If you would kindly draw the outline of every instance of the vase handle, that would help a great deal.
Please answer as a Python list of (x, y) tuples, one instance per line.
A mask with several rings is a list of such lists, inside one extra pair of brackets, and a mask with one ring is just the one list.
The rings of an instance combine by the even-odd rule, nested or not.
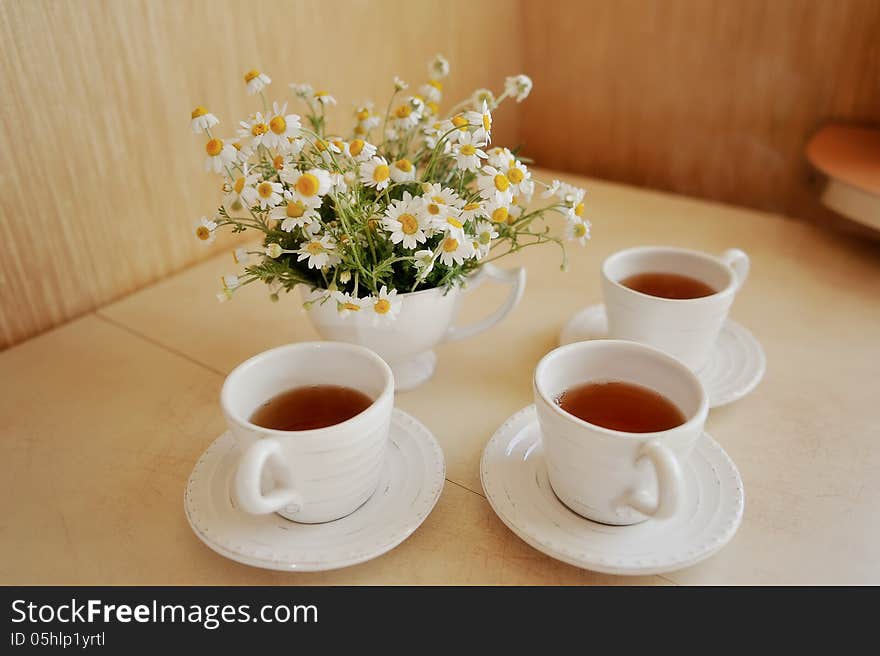
[(470, 325), (460, 327), (451, 326), (443, 341), (456, 341), (468, 338), (489, 329), (501, 321), (516, 307), (524, 292), (526, 277), (525, 267), (519, 267), (512, 269), (501, 269), (491, 264), (483, 264), (477, 274), (469, 281), (469, 285), (466, 291), (471, 291), (480, 285), (484, 279), (491, 279), (510, 286), (510, 292), (501, 307), (484, 319)]

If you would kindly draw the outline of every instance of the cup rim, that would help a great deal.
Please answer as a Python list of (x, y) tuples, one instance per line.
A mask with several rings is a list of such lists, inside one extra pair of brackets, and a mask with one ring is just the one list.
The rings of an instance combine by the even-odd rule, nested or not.
[[(737, 285), (736, 274), (731, 267), (714, 255), (699, 250), (670, 246), (648, 246), (638, 246), (619, 250), (606, 257), (601, 266), (601, 275), (605, 280), (619, 289), (642, 298), (649, 299), (659, 302), (666, 302), (678, 304), (694, 304), (711, 302), (721, 297), (732, 295), (736, 291)], [(725, 287), (708, 296), (685, 299), (673, 299), (650, 295), (627, 287), (609, 275), (608, 269), (615, 261), (624, 257), (649, 251), (656, 252), (663, 252), (688, 255), (710, 262), (726, 271), (730, 280)]]
[[(598, 339), (578, 342), (557, 347), (544, 355), (536, 366), (533, 377), (533, 387), (540, 398), (555, 414), (580, 426), (610, 437), (632, 439), (650, 440), (669, 436), (678, 432), (690, 430), (705, 423), (709, 407), (709, 399), (704, 387), (694, 373), (678, 359), (655, 347), (627, 340), (609, 339)], [(697, 408), (683, 424), (661, 431), (639, 433), (615, 430), (588, 422), (562, 409), (547, 393), (539, 381), (539, 377), (549, 365), (551, 358), (559, 357), (566, 352), (586, 348), (621, 348), (621, 347), (644, 352), (665, 361), (695, 384), (700, 393), (700, 400)]]
[[(308, 436), (327, 431), (345, 427), (356, 420), (360, 421), (380, 411), (379, 406), (390, 397), (394, 396), (394, 377), (389, 365), (375, 352), (361, 345), (345, 342), (323, 341), (311, 341), (287, 344), (260, 352), (237, 365), (226, 377), (222, 386), (220, 396), (221, 407), (227, 418), (246, 429), (277, 437), (287, 437)], [(267, 428), (251, 422), (233, 410), (230, 399), (232, 380), (280, 353), (295, 351), (315, 350), (317, 349), (329, 349), (351, 353), (356, 353), (371, 360), (378, 366), (384, 380), (383, 389), (367, 408), (353, 416), (341, 422), (320, 428), (295, 431), (289, 431)]]

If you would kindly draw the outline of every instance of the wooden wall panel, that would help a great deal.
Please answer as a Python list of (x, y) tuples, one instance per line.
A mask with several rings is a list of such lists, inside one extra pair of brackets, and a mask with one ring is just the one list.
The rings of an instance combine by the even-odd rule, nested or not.
[(824, 213), (809, 185), (810, 172), (803, 155), (803, 145), (816, 128), (828, 119), (880, 122), (880, 2), (873, 0), (558, 0), (543, 3), (523, 2), (525, 60), (536, 87), (521, 113), (521, 137), (529, 153), (544, 166), (803, 217), (818, 217)]
[[(445, 53), (453, 66), (446, 97), (452, 99), (481, 85), (499, 88), (504, 76), (520, 72), (518, 5), (505, 0), (425, 2), (408, 0), (288, 1), (98, 0), (3, 0), (0, 4), (0, 103), (3, 119), (0, 142), (4, 160), (0, 177), (0, 348), (37, 333), (175, 271), (211, 252), (189, 237), (191, 222), (217, 205), (219, 179), (203, 172), (203, 141), (189, 131), (189, 112), (197, 104), (205, 104), (224, 121), (220, 133), (234, 134), (234, 122), (259, 106), (246, 94), (242, 74), (253, 66), (273, 77), (272, 96), (292, 99), (286, 83), (309, 82), (330, 89), (340, 102), (333, 119), (348, 121), (352, 104), (369, 96), (384, 104), (395, 73), (415, 84), (424, 81), (427, 60), (437, 52)], [(498, 117), (498, 138), (516, 134), (515, 110)], [(228, 238), (212, 249), (229, 248)]]

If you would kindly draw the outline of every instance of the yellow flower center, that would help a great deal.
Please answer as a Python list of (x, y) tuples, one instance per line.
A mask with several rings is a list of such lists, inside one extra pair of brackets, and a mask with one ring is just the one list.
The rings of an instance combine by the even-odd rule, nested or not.
[(206, 115), (209, 111), (203, 106), (198, 106), (192, 110), (191, 117), (193, 119)]
[(470, 144), (465, 144), (460, 147), (460, 153), (466, 156), (473, 156), (476, 152), (476, 147)]
[(314, 98), (318, 98), (330, 95), (329, 94), (329, 92), (325, 90), (319, 90), (314, 93)]
[(374, 305), (374, 311), (378, 314), (387, 314), (391, 309), (391, 303), (386, 299), (379, 299)]
[(465, 205), (463, 209), (465, 211), (471, 211), (479, 209), (480, 207), (479, 203), (470, 203), (466, 205)]
[(363, 140), (359, 139), (355, 139), (350, 142), (349, 147), (349, 152), (353, 157), (359, 155), (362, 151), (365, 145)]
[(453, 125), (461, 130), (465, 130), (468, 125), (468, 120), (461, 115), (455, 115), (451, 120)]
[(363, 121), (367, 120), (370, 116), (370, 111), (365, 108), (356, 113), (356, 119), (359, 121)]
[(236, 194), (241, 194), (245, 183), (245, 177), (240, 177), (236, 179), (233, 188)]
[(507, 179), (514, 184), (518, 184), (523, 181), (524, 175), (521, 169), (517, 168), (510, 168), (507, 173)]
[(455, 228), (460, 229), (464, 226), (464, 225), (455, 218), (451, 216), (447, 218), (447, 223)]
[(404, 119), (410, 116), (412, 112), (412, 107), (408, 104), (402, 104), (395, 109), (395, 116), (399, 119)]
[(346, 302), (342, 304), (342, 308), (346, 310), (353, 311), (360, 311), (361, 309), (362, 308), (358, 305), (350, 302)]
[(282, 155), (276, 155), (273, 159), (273, 167), (277, 170), (282, 170), (284, 167), (284, 160)]
[(269, 182), (263, 182), (258, 185), (257, 189), (258, 193), (262, 198), (267, 199), (272, 195), (273, 191), (272, 184)]
[(439, 205), (435, 203), (430, 203), (427, 207), (428, 212), (433, 215), (437, 215), (440, 213), (440, 209)]
[(432, 101), (430, 101), (425, 104), (431, 115), (435, 115), (439, 113), (439, 107), (437, 103)]
[(242, 144), (239, 142), (234, 142), (232, 145), (236, 150), (241, 151), (242, 147)]
[(287, 126), (285, 118), (281, 116), (275, 116), (270, 120), (269, 126), (274, 133), (280, 135), (285, 133)]
[(482, 115), (482, 121), (483, 127), (486, 132), (490, 131), (491, 125), (491, 116), (488, 112)]
[(206, 227), (201, 225), (196, 228), (196, 234), (197, 238), (204, 241), (209, 239), (210, 235), (210, 230)]
[(431, 80), (427, 83), (439, 91), (442, 91), (443, 87), (442, 83), (438, 80)]
[(332, 143), (340, 152), (344, 150), (344, 144), (345, 143), (340, 140), (333, 140)]
[(509, 181), (507, 177), (503, 174), (500, 173), (495, 175), (493, 180), (495, 188), (499, 191), (503, 192), (508, 190), (509, 186)]
[(316, 195), (319, 189), (319, 182), (316, 176), (310, 173), (306, 173), (300, 176), (295, 185), (298, 192), (304, 196), (312, 196)]
[(205, 147), (206, 152), (209, 156), (214, 157), (220, 154), (222, 150), (223, 146), (223, 141), (217, 138), (213, 138), (208, 141)]
[(294, 218), (299, 218), (303, 216), (306, 210), (306, 209), (301, 201), (292, 201), (287, 203), (286, 209), (286, 213), (287, 217)]
[(412, 163), (407, 159), (401, 159), (395, 162), (395, 167), (400, 170), (407, 173), (411, 171), (413, 167)]
[(454, 238), (450, 237), (445, 239), (443, 243), (443, 250), (448, 253), (456, 251), (459, 247), (459, 242)]
[(575, 206), (574, 210), (574, 214), (579, 217), (583, 216), (584, 210), (584, 204), (585, 203), (581, 202)]
[(326, 150), (327, 149), (327, 145), (325, 141), (321, 140), (316, 140), (315, 145), (315, 146), (317, 150), (322, 152)]
[(375, 182), (380, 183), (388, 179), (390, 175), (390, 171), (388, 166), (384, 164), (380, 164), (374, 168), (372, 177)]
[(575, 224), (573, 231), (574, 235), (579, 238), (585, 236), (586, 232), (586, 225), (582, 223), (577, 223), (579, 224)]
[(366, 134), (366, 129), (359, 125), (357, 125), (354, 129), (354, 133), (362, 136)]
[(259, 76), (260, 72), (255, 69), (251, 69), (245, 74), (244, 79), (245, 82), (248, 83)]
[(320, 254), (324, 252), (324, 248), (320, 242), (316, 241), (311, 241), (306, 248), (307, 252), (312, 255), (316, 255)]
[(489, 244), (491, 241), (491, 232), (485, 231), (479, 234), (479, 243), (483, 245)]
[(251, 134), (256, 137), (265, 134), (268, 130), (268, 126), (264, 123), (255, 123), (251, 129)]
[(418, 230), (419, 226), (415, 217), (410, 214), (401, 214), (398, 219), (401, 224), (404, 234), (409, 235), (414, 235)]
[(509, 212), (507, 207), (502, 206), (495, 209), (491, 214), (492, 220), (499, 223), (503, 223), (507, 220)]

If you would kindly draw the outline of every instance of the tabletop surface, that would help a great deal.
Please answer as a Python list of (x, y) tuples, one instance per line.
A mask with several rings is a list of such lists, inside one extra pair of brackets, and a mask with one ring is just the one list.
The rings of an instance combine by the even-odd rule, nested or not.
[[(528, 249), (498, 264), (528, 266), (528, 285), (521, 303), (500, 326), (471, 339), (438, 347), (439, 362), (434, 378), (417, 390), (398, 394), (397, 405), (431, 428), (446, 456), (448, 478), (435, 510), (413, 535), (386, 555), (360, 565), (324, 573), (279, 573), (239, 565), (212, 552), (192, 534), (183, 512), (183, 489), (194, 464), (206, 447), (225, 430), (217, 399), (225, 375), (240, 361), (271, 346), (317, 338), (295, 295), (270, 304), (265, 287), (247, 286), (225, 305), (215, 301), (219, 275), (235, 270), (229, 253), (210, 259), (62, 327), (0, 353), (0, 584), (819, 584), (880, 583), (880, 250), (789, 218), (571, 176), (559, 176), (587, 187), (594, 240), (584, 249), (572, 248), (568, 272), (561, 272), (555, 248)], [(753, 269), (730, 314), (761, 341), (769, 361), (766, 376), (752, 395), (710, 412), (707, 429), (737, 463), (746, 489), (745, 515), (739, 532), (722, 551), (694, 567), (658, 576), (632, 578), (603, 575), (559, 563), (523, 543), (493, 514), (480, 485), (478, 463), (485, 443), (508, 416), (531, 403), (531, 372), (542, 355), (555, 346), (559, 330), (574, 311), (600, 300), (598, 269), (604, 256), (638, 243), (679, 245), (717, 253), (734, 246), (749, 252)], [(475, 318), (505, 291), (486, 283), (467, 298), (463, 314)]]

